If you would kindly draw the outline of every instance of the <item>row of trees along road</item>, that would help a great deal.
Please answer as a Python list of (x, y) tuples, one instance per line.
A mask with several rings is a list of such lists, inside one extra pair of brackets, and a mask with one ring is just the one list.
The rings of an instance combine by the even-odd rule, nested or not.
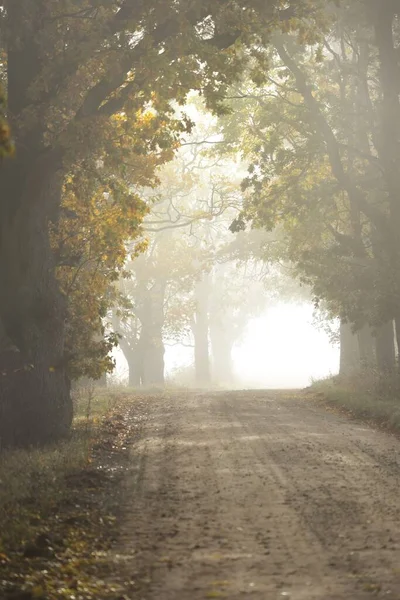
[[(302, 0), (283, 3), (279, 0), (212, 1), (136, 0), (4, 0), (0, 1), (1, 73), (7, 96), (7, 115), (17, 149), (14, 158), (3, 163), (0, 174), (0, 319), (2, 324), (1, 347), (1, 438), (3, 444), (40, 443), (60, 438), (68, 432), (72, 418), (70, 380), (81, 369), (81, 356), (96, 334), (101, 339), (101, 319), (110, 303), (97, 274), (113, 280), (124, 267), (126, 246), (120, 240), (137, 238), (146, 208), (140, 195), (131, 193), (132, 184), (154, 185), (156, 167), (171, 159), (182, 133), (191, 127), (184, 115), (177, 117), (172, 103), (184, 104), (188, 91), (200, 90), (209, 108), (218, 113), (228, 86), (238, 79), (253, 55), (268, 44), (272, 32), (290, 23), (291, 29), (320, 4)], [(85, 290), (92, 305), (89, 324), (84, 317), (87, 313)], [(102, 251), (92, 227), (98, 228), (106, 251)], [(108, 349), (102, 340), (96, 348), (99, 353)], [(101, 289), (95, 292), (92, 276)]]
[(298, 276), (313, 289), (316, 301), (333, 317), (341, 320), (341, 373), (348, 373), (363, 366), (376, 367), (383, 373), (395, 369), (395, 346), (400, 347), (400, 74), (399, 70), (400, 8), (398, 2), (379, 3), (361, 0), (353, 2), (327, 3), (327, 13), (332, 19), (329, 25), (319, 31), (304, 30), (303, 40), (289, 33), (276, 33), (270, 46), (260, 49), (262, 60), (270, 65), (268, 71), (260, 69), (257, 84), (245, 77), (229, 91), (232, 114), (222, 120), (221, 129), (226, 143), (223, 152), (240, 152), (249, 164), (248, 174), (243, 183), (247, 196), (241, 215), (233, 224), (233, 230), (243, 230), (248, 222), (259, 228), (273, 229), (279, 224), (285, 229), (286, 245), (283, 255), (295, 264)]
[[(164, 167), (159, 174), (160, 183), (154, 191), (148, 193), (148, 201), (152, 208), (150, 215), (145, 218), (144, 225), (148, 246), (144, 253), (127, 265), (127, 276), (120, 281), (121, 303), (113, 310), (112, 327), (120, 336), (119, 343), (129, 367), (129, 382), (131, 386), (163, 385), (165, 375), (164, 355), (166, 346), (192, 347), (195, 381), (198, 385), (233, 384), (232, 348), (242, 334), (249, 319), (259, 313), (272, 296), (265, 283), (271, 283), (271, 277), (265, 279), (266, 269), (262, 258), (269, 236), (254, 232), (233, 236), (228, 227), (242, 206), (241, 179), (244, 173), (240, 165), (231, 159), (220, 159), (207, 149), (217, 142), (213, 133), (216, 128), (209, 115), (196, 111), (197, 130), (188, 137), (173, 162)], [(199, 100), (193, 99), (189, 108), (194, 109)]]
[[(183, 227), (150, 239), (150, 248), (144, 256), (143, 221), (149, 211), (149, 190), (158, 184), (158, 169), (170, 160), (193, 124), (181, 109), (193, 89), (202, 95), (208, 110), (221, 117), (222, 153), (238, 152), (250, 167), (243, 183), (244, 205), (232, 228), (242, 230), (248, 222), (261, 229), (282, 229), (286, 236), (281, 258), (294, 264), (299, 277), (313, 288), (316, 301), (341, 321), (343, 372), (358, 364), (377, 364), (382, 371), (394, 369), (396, 336), (400, 346), (400, 196), (399, 5), (397, 1), (261, 0), (190, 0), (4, 0), (0, 2), (1, 72), (7, 103), (5, 111), (14, 139), (15, 154), (1, 163), (0, 234), (0, 436), (2, 444), (42, 443), (60, 438), (68, 432), (72, 418), (70, 378), (97, 376), (113, 367), (109, 352), (118, 339), (103, 329), (104, 319), (118, 300), (116, 285), (129, 259), (140, 256), (134, 271), (157, 255), (166, 257), (178, 238), (187, 262), (192, 242), (182, 234)], [(174, 298), (198, 296), (197, 307), (206, 302), (208, 282), (220, 280), (214, 273), (228, 270), (222, 248), (190, 265), (198, 272), (196, 290), (185, 289), (186, 276), (177, 295), (153, 273), (152, 280), (161, 303), (172, 307), (152, 321), (163, 320), (164, 340), (175, 339), (182, 327), (173, 322)], [(187, 309), (187, 327), (194, 330), (196, 362), (202, 378), (208, 379), (204, 349), (206, 313)], [(213, 237), (211, 222), (195, 215), (191, 237)], [(147, 353), (159, 333), (146, 333), (145, 316), (137, 334)], [(1, 125), (2, 156), (12, 151), (6, 125)], [(129, 295), (133, 301), (142, 277), (134, 276)], [(141, 382), (148, 380), (148, 367), (139, 369)], [(160, 353), (153, 370), (160, 373), (162, 362)], [(150, 229), (155, 212), (144, 227)]]

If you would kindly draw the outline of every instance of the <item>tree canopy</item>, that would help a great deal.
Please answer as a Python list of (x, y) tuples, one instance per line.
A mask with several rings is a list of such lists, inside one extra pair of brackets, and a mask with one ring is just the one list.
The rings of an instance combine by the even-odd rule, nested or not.
[[(71, 375), (87, 372), (89, 367), (77, 368), (73, 358), (81, 356), (80, 347), (89, 349), (91, 336), (99, 336), (107, 286), (94, 277), (100, 273), (112, 278), (125, 261), (124, 237), (137, 239), (145, 210), (133, 188), (155, 185), (157, 168), (172, 157), (181, 135), (193, 127), (183, 108), (188, 92), (198, 89), (210, 111), (223, 112), (223, 99), (229, 86), (236, 80), (256, 51), (256, 42), (265, 43), (273, 30), (301, 15), (310, 15), (309, 1), (282, 4), (278, 1), (212, 2), (194, 1), (70, 0), (4, 0), (0, 14), (3, 83), (7, 94), (7, 116), (16, 146), (16, 157), (5, 165), (0, 174), (3, 195), (0, 205), (0, 275), (2, 282), (0, 297), (0, 315), (8, 346), (18, 351), (11, 360), (29, 369), (33, 394), (29, 417), (22, 406), (16, 412), (26, 415), (19, 436), (31, 442), (53, 438), (68, 430), (72, 414), (68, 380)], [(102, 253), (101, 239), (115, 245), (113, 252)], [(4, 392), (4, 402), (13, 404), (12, 397), (20, 392)], [(105, 222), (99, 227), (93, 218), (95, 214)], [(98, 295), (82, 292), (98, 287)], [(100, 197), (109, 194), (109, 208)], [(72, 290), (71, 283), (79, 281), (79, 289)], [(78, 338), (71, 343), (71, 332), (75, 331)], [(76, 224), (66, 223), (75, 214)], [(122, 225), (121, 214), (128, 218)], [(115, 219), (111, 228), (105, 224)], [(8, 369), (8, 378), (15, 371)]]
[(232, 115), (225, 118), (222, 129), (229, 151), (239, 151), (249, 164), (247, 177), (243, 181), (246, 199), (242, 213), (232, 225), (232, 230), (240, 230), (250, 221), (253, 226), (271, 229), (280, 224), (286, 232), (287, 245), (286, 256), (295, 264), (301, 280), (312, 285), (317, 303), (323, 302), (333, 316), (340, 317), (359, 331), (368, 324), (376, 331), (386, 323), (398, 319), (399, 293), (399, 239), (397, 234), (399, 186), (397, 160), (400, 142), (397, 130), (399, 101), (396, 89), (399, 64), (394, 55), (398, 42), (397, 20), (398, 10), (393, 2), (386, 5), (384, 10), (377, 10), (372, 2), (340, 3), (334, 12), (334, 19), (328, 30), (320, 29), (314, 39), (300, 45), (293, 34), (275, 34), (270, 45), (263, 50), (271, 67), (262, 85), (256, 85), (246, 77), (230, 91)]
[[(162, 349), (166, 336), (178, 337), (190, 328), (206, 363), (212, 322), (207, 315), (214, 301), (214, 314), (229, 302), (225, 280), (235, 279), (229, 266), (237, 259), (290, 264), (300, 281), (313, 289), (316, 304), (356, 332), (373, 332), (374, 358), (382, 365), (394, 360), (393, 321), (400, 346), (400, 245), (398, 231), (400, 224), (398, 7), (396, 2), (387, 2), (382, 10), (373, 1), (281, 0), (184, 0), (4, 0), (0, 10), (2, 96), (0, 107), (0, 153), (13, 156), (2, 162), (0, 213), (0, 311), (3, 371), (1, 401), (10, 419), (4, 427), (19, 434), (11, 443), (48, 441), (67, 433), (71, 420), (70, 380), (84, 376), (97, 378), (114, 367), (110, 351), (119, 342), (110, 317), (130, 307), (135, 319), (144, 305), (143, 322), (130, 322), (137, 337), (148, 328), (146, 348), (163, 377)], [(262, 254), (255, 234), (224, 238), (229, 224), (234, 232), (250, 226), (271, 231), (279, 243)], [(206, 109), (212, 138), (204, 143), (209, 131), (193, 136), (196, 118), (187, 99), (195, 93)], [(186, 161), (214, 176), (200, 178)], [(185, 237), (187, 229), (202, 241), (197, 246)], [(129, 303), (121, 306), (120, 286), (128, 293)], [(236, 311), (233, 301), (218, 321)], [(386, 355), (379, 335), (387, 330)], [(231, 171), (223, 161), (232, 161), (238, 166)], [(219, 160), (226, 173), (212, 169)], [(177, 151), (192, 144), (192, 154)]]

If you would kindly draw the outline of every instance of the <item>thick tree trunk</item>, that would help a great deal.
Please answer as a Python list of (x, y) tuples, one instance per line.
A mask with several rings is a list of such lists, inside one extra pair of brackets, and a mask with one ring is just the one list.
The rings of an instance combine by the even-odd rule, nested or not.
[(155, 385), (158, 386), (163, 386), (165, 382), (165, 376), (164, 371), (165, 367), (164, 360), (165, 349), (163, 339), (164, 313), (164, 305), (166, 284), (163, 281), (155, 284), (147, 296), (144, 304), (140, 311), (140, 318), (142, 327), (139, 345), (143, 363), (142, 374), (142, 385), (147, 386)]
[(128, 362), (129, 377), (128, 382), (129, 387), (135, 388), (139, 388), (141, 385), (141, 369), (140, 365), (138, 361), (134, 359)]
[(142, 382), (144, 386), (163, 386), (165, 382), (165, 378), (164, 369), (165, 369), (164, 358), (165, 351), (164, 346), (161, 340), (158, 342), (153, 336), (147, 338), (144, 342), (142, 347), (143, 355), (143, 369)]
[[(139, 348), (138, 342), (131, 342), (129, 346), (126, 342), (124, 344), (121, 339), (120, 346), (123, 352), (128, 365), (128, 373), (129, 379), (128, 381), (129, 387), (137, 388), (141, 386), (142, 382), (143, 360)], [(136, 344), (132, 347), (132, 343)]]
[(373, 335), (370, 327), (366, 325), (358, 332), (357, 337), (358, 337), (359, 353), (361, 368), (365, 370), (374, 367), (376, 363), (375, 350), (375, 339)]
[[(60, 292), (55, 272), (55, 262), (49, 239), (49, 222), (57, 222), (61, 200), (62, 176), (62, 151), (46, 147), (42, 114), (33, 112), (36, 107), (32, 100), (32, 83), (40, 72), (47, 58), (38, 42), (37, 29), (43, 25), (43, 2), (29, 3), (14, 0), (6, 3), (7, 23), (8, 115), (12, 125), (17, 150), (16, 157), (3, 164), (0, 173), (0, 183), (2, 194), (0, 201), (0, 317), (13, 348), (0, 355), (0, 401), (2, 413), (0, 424), (0, 436), (4, 445), (39, 444), (58, 439), (68, 432), (72, 419), (72, 405), (69, 382), (66, 373), (65, 346), (65, 325), (67, 314), (66, 300)], [(29, 8), (29, 19), (24, 21), (20, 16)]]
[(142, 382), (142, 377), (143, 363), (141, 355), (139, 351), (139, 347), (137, 346), (133, 348), (129, 347), (125, 344), (120, 343), (121, 348), (128, 365), (128, 383), (129, 387), (137, 388), (141, 386)]
[(72, 419), (72, 404), (64, 354), (66, 311), (66, 300), (60, 292), (55, 273), (55, 262), (49, 239), (49, 221), (56, 216), (59, 208), (62, 182), (57, 159), (51, 155), (24, 157), (22, 152), (22, 157), (8, 163), (2, 171), (0, 184), (2, 188), (3, 198), (0, 204), (0, 314), (6, 334), (18, 351), (1, 355), (0, 369), (5, 373), (0, 384), (0, 401), (3, 407), (4, 420), (0, 425), (0, 434), (5, 444), (39, 444), (58, 439), (68, 432)]
[(130, 321), (124, 329), (122, 326), (118, 315), (115, 311), (112, 316), (112, 320), (114, 331), (120, 336), (119, 345), (123, 353), (128, 366), (128, 383), (129, 387), (137, 388), (141, 386), (142, 382), (143, 362), (139, 345), (139, 339), (138, 335), (139, 330), (138, 321), (135, 317), (131, 317)]
[(398, 350), (400, 350), (400, 321), (399, 317), (400, 307), (400, 279), (399, 274), (400, 252), (399, 234), (400, 226), (400, 104), (399, 96), (400, 90), (398, 45), (396, 28), (399, 15), (398, 2), (392, 1), (386, 3), (384, 11), (379, 3), (369, 2), (370, 15), (373, 21), (380, 65), (379, 76), (382, 90), (381, 111), (381, 134), (377, 146), (379, 150), (379, 156), (383, 169), (385, 185), (390, 207), (390, 238), (384, 241), (389, 241), (388, 259), (393, 275), (392, 283), (396, 284), (397, 290), (391, 289), (391, 301), (393, 312), (390, 316), (396, 320), (396, 339)]
[(400, 317), (396, 317), (395, 320), (395, 340), (396, 342), (395, 347), (397, 358), (397, 368), (399, 373), (400, 371)]
[(194, 351), (196, 384), (202, 386), (210, 384), (211, 380), (211, 375), (209, 349), (209, 319), (208, 314), (209, 292), (209, 276), (206, 274), (201, 282), (197, 283), (195, 291), (196, 309), (194, 320), (192, 325), (192, 329), (194, 337), (195, 346)]
[(352, 375), (360, 370), (360, 358), (358, 340), (357, 335), (353, 332), (350, 324), (342, 322), (340, 328), (340, 375), (345, 376)]
[(393, 321), (389, 321), (378, 329), (376, 333), (376, 347), (377, 365), (380, 372), (384, 373), (393, 371), (395, 368), (395, 356), (394, 333)]

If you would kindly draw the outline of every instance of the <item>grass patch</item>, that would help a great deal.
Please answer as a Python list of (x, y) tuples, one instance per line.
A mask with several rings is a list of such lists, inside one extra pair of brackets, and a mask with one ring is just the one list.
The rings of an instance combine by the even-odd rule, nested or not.
[(90, 465), (92, 451), (100, 432), (103, 418), (109, 415), (120, 399), (120, 394), (103, 391), (97, 392), (94, 387), (88, 386), (77, 391), (74, 396), (75, 412), (75, 419), (69, 439), (42, 449), (20, 450), (6, 450), (0, 453), (0, 551), (14, 550), (29, 541), (43, 518), (50, 514), (58, 505), (68, 490), (64, 483), (69, 475)]
[(118, 483), (123, 474), (124, 461), (128, 460), (125, 446), (127, 437), (131, 434), (129, 413), (132, 408), (132, 396), (125, 390), (99, 391), (89, 388), (75, 394), (76, 417), (70, 438), (58, 444), (41, 449), (3, 451), (0, 456), (0, 598), (48, 599), (53, 598), (76, 598), (85, 599), (115, 597), (117, 589), (107, 584), (103, 578), (109, 568), (107, 552), (115, 533), (120, 501)]
[(28, 541), (34, 534), (41, 522), (59, 503), (63, 497), (65, 492), (63, 481), (68, 474), (84, 467), (88, 464), (90, 453), (90, 440), (80, 433), (75, 432), (71, 439), (56, 446), (42, 450), (22, 451), (11, 451), (3, 452), (0, 457), (0, 519), (1, 523), (0, 546), (0, 551), (16, 550)]
[(336, 377), (314, 382), (309, 391), (315, 394), (317, 398), (326, 402), (330, 405), (354, 417), (400, 433), (400, 378), (396, 375), (384, 377), (370, 373), (357, 375), (348, 378)]

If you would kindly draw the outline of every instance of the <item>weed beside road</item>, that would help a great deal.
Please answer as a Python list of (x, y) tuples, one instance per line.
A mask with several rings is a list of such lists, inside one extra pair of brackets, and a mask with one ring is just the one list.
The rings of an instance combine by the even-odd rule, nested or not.
[(70, 599), (115, 598), (119, 590), (105, 581), (108, 569), (107, 551), (114, 543), (118, 521), (120, 497), (118, 492), (127, 462), (126, 441), (133, 434), (129, 416), (135, 403), (126, 392), (96, 392), (92, 389), (85, 389), (76, 394), (76, 417), (70, 439), (56, 445), (42, 449), (4, 451), (0, 456), (0, 598), (18, 600), (43, 599)]
[(366, 374), (349, 377), (335, 377), (315, 382), (307, 391), (319, 399), (340, 410), (350, 415), (395, 432), (400, 432), (400, 383), (399, 376), (376, 377), (374, 373)]

